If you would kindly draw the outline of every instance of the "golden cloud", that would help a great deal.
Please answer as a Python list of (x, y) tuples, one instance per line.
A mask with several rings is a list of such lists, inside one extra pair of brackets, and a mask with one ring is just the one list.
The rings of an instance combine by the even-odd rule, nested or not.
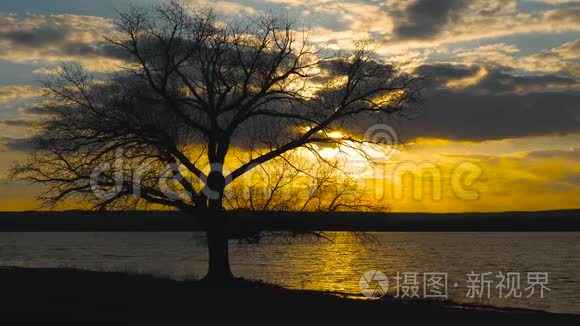
[(4, 103), (16, 100), (22, 99), (26, 99), (34, 97), (42, 96), (42, 88), (30, 86), (22, 85), (11, 85), (9, 86), (0, 86), (0, 103)]

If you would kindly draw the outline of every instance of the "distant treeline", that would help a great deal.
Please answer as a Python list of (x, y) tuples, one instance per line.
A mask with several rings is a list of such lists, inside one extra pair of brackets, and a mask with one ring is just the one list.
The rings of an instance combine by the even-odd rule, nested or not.
[[(251, 233), (259, 231), (291, 231), (296, 232), (319, 231), (580, 231), (580, 210), (561, 210), (557, 211), (482, 213), (324, 213), (266, 212), (232, 211), (228, 212), (232, 233)], [(139, 211), (105, 212), (65, 211), (63, 212), (8, 212), (0, 213), (0, 231), (198, 231), (203, 230), (200, 216), (192, 216), (172, 211)]]

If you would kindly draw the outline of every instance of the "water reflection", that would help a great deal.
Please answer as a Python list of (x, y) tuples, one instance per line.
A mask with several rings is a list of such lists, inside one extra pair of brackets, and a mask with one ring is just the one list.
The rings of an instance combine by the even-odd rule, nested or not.
[[(458, 287), (449, 289), (450, 297), (456, 301), (490, 303), (494, 305), (546, 309), (551, 311), (580, 313), (580, 233), (377, 233), (377, 243), (363, 243), (347, 233), (330, 234), (333, 241), (293, 239), (290, 243), (283, 241), (263, 242), (257, 245), (232, 243), (231, 254), (232, 269), (236, 275), (279, 284), (290, 288), (335, 291), (358, 294), (360, 276), (370, 269), (382, 270), (392, 283), (395, 272), (448, 272), (449, 284), (458, 283)], [(0, 265), (38, 267), (76, 267), (92, 269), (138, 272), (169, 276), (178, 279), (202, 277), (207, 269), (207, 252), (199, 234), (185, 233), (0, 233)], [(484, 272), (512, 271), (524, 273), (530, 271), (550, 272), (550, 292), (544, 299), (469, 299), (465, 297), (466, 275), (469, 271)]]

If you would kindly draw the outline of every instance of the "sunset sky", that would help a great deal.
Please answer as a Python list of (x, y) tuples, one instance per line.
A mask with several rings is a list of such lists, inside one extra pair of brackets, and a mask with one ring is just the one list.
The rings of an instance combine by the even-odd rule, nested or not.
[[(377, 41), (377, 54), (407, 70), (425, 76), (427, 85), (423, 104), (413, 120), (395, 120), (390, 124), (400, 142), (399, 151), (391, 157), (392, 163), (381, 176), (364, 176), (384, 189), (393, 211), (423, 211), (427, 212), (537, 210), (580, 208), (580, 0), (399, 0), (377, 1), (282, 0), (216, 1), (190, 0), (193, 6), (211, 6), (222, 19), (233, 20), (267, 11), (288, 15), (298, 26), (308, 28), (311, 42), (318, 48), (353, 49), (353, 41), (370, 38)], [(78, 62), (90, 71), (103, 76), (117, 71), (124, 62), (101, 37), (112, 32), (115, 9), (127, 8), (128, 0), (44, 0), (3, 0), (0, 7), (0, 211), (33, 209), (39, 206), (34, 197), (39, 191), (36, 187), (6, 179), (10, 163), (26, 156), (29, 128), (41, 117), (33, 108), (42, 92), (39, 81), (50, 76), (61, 63)], [(407, 164), (412, 171), (424, 163), (433, 164), (441, 175), (441, 184), (424, 186), (427, 194), (416, 200), (407, 188), (395, 164)], [(477, 167), (481, 173), (467, 188), (478, 195), (465, 199), (455, 192), (451, 180), (452, 171), (463, 164)], [(442, 194), (440, 199), (430, 195), (434, 187), (440, 187)], [(156, 3), (154, 0), (133, 0), (134, 4)], [(397, 187), (403, 187), (403, 197), (397, 197)]]

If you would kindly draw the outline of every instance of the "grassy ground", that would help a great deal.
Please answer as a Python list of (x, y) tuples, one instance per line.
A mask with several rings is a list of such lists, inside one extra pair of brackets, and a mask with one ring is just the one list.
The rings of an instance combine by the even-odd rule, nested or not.
[(362, 300), (346, 299), (328, 293), (290, 290), (267, 284), (243, 280), (221, 287), (209, 286), (197, 281), (178, 281), (139, 274), (82, 271), (71, 269), (48, 269), (0, 268), (0, 310), (4, 322), (9, 316), (21, 321), (33, 319), (45, 322), (54, 321), (61, 323), (68, 321), (85, 322), (158, 322), (164, 325), (222, 323), (285, 324), (289, 322), (303, 324), (336, 322), (362, 324), (390, 324), (397, 323), (411, 325), (580, 325), (580, 316), (548, 313), (530, 310), (506, 310), (432, 302), (403, 303), (390, 300)]

